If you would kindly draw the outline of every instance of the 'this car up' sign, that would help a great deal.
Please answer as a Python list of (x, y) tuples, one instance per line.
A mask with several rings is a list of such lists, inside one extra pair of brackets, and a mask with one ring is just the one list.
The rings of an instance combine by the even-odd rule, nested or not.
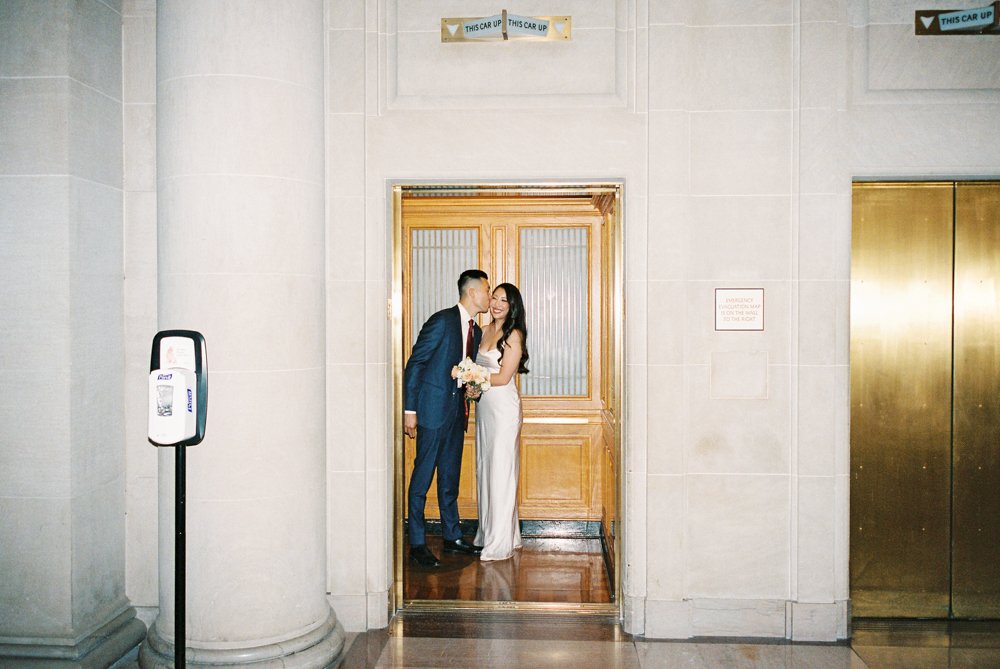
[(959, 10), (917, 10), (915, 14), (915, 35), (957, 35), (980, 34), (1000, 34), (1000, 1), (996, 1), (990, 5), (978, 8)]
[(524, 40), (543, 40), (547, 41), (570, 40), (572, 35), (572, 19), (568, 16), (525, 16), (510, 14), (504, 9), (500, 14), (484, 17), (441, 18), (441, 42), (470, 42)]

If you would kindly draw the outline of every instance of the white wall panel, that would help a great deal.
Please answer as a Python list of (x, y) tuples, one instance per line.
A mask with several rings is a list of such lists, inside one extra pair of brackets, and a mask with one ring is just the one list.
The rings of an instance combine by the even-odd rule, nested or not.
[(688, 78), (690, 95), (699, 109), (787, 109), (791, 106), (792, 56), (792, 27), (788, 25), (713, 27), (693, 30), (687, 64), (692, 71)]
[[(867, 63), (868, 87), (872, 90), (971, 90), (1000, 88), (1000, 39), (988, 36), (916, 36), (912, 9), (903, 24), (872, 24), (868, 26), (868, 56)], [(930, 9), (930, 6), (918, 5), (913, 8)], [(986, 3), (971, 6), (982, 6)]]
[[(784, 600), (788, 596), (789, 482), (787, 476), (761, 476), (704, 475), (688, 477), (686, 489), (687, 524), (686, 597), (735, 600)], [(722, 629), (703, 628), (702, 633), (720, 634)], [(720, 602), (719, 608), (726, 608), (725, 602)]]
[(571, 40), (441, 43), (440, 32), (441, 18), (490, 16), (503, 9), (491, 3), (438, 3), (385, 0), (384, 45), (379, 56), (385, 67), (384, 96), (386, 109), (526, 108), (565, 107), (625, 107), (629, 98), (628, 33), (629, 12), (620, 12), (614, 0), (593, 0), (540, 5), (535, 3), (517, 8), (518, 14), (573, 17)]
[(735, 3), (729, 0), (650, 0), (650, 21), (658, 23), (680, 23), (692, 26), (741, 26), (787, 24), (793, 21), (793, 4), (789, 2), (777, 2), (773, 0), (743, 0)]

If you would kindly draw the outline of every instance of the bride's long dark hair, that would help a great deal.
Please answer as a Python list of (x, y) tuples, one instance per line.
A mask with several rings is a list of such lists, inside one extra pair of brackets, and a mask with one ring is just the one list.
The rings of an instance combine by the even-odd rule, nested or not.
[(494, 293), (498, 289), (504, 290), (509, 308), (508, 314), (502, 325), (502, 333), (497, 343), (497, 348), (500, 352), (500, 360), (502, 360), (506, 341), (514, 330), (518, 330), (521, 335), (521, 356), (517, 372), (522, 374), (530, 372), (526, 366), (529, 356), (526, 342), (527, 338), (527, 332), (524, 306), (520, 291), (511, 283), (502, 283), (495, 288)]

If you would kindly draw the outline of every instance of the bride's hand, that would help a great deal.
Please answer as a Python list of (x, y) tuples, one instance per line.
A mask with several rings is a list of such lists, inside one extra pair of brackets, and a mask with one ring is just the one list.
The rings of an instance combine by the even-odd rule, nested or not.
[(481, 389), (478, 386), (468, 385), (466, 387), (466, 396), (471, 399), (474, 400), (478, 399), (482, 393)]

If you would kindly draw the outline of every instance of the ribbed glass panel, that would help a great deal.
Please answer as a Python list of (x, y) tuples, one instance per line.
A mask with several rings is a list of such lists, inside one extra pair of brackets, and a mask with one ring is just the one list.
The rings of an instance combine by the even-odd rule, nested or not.
[(520, 238), (520, 288), (525, 304), (528, 330), (529, 374), (521, 376), (523, 394), (537, 396), (585, 396), (588, 391), (588, 256), (586, 228), (522, 228)]
[(478, 228), (446, 229), (433, 229), (413, 229), (411, 238), (412, 334), (411, 344), (416, 341), (420, 328), (429, 316), (441, 309), (452, 306), (458, 302), (457, 279), (464, 270), (478, 267)]

